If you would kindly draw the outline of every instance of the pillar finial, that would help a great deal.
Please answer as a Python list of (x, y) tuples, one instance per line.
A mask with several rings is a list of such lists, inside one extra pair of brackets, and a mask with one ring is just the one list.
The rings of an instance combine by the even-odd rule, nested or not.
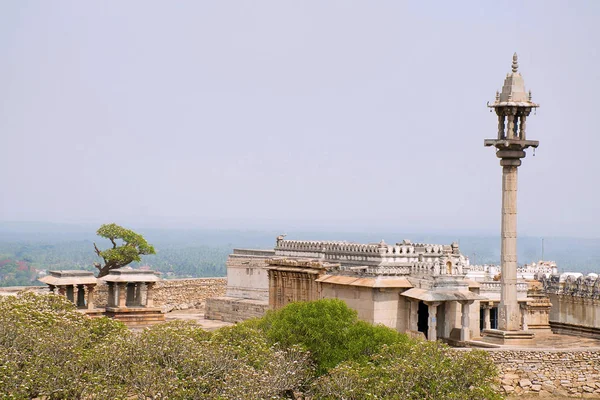
[(517, 73), (518, 69), (518, 57), (516, 51), (513, 55), (512, 67), (512, 71), (513, 73)]

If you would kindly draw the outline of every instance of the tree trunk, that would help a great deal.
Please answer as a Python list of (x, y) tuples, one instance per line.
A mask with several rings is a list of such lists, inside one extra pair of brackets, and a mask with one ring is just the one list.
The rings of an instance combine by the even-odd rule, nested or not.
[(109, 272), (111, 268), (109, 267), (111, 266), (103, 266), (99, 271), (99, 275), (98, 273), (97, 278), (100, 278), (104, 276), (108, 275)]

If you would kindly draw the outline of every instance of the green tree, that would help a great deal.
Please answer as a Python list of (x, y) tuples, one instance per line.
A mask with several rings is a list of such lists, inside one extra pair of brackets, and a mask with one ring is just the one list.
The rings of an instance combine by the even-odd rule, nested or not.
[[(97, 262), (93, 264), (99, 271), (98, 277), (106, 276), (111, 270), (123, 267), (135, 261), (140, 261), (142, 255), (155, 254), (155, 248), (146, 241), (143, 236), (133, 231), (112, 223), (103, 225), (96, 231), (97, 235), (110, 240), (112, 247), (106, 250), (100, 250), (94, 242), (94, 247), (96, 254), (104, 260), (104, 265)], [(118, 241), (122, 242), (119, 245)]]
[(370, 356), (378, 351), (382, 345), (408, 341), (408, 337), (382, 325), (374, 325), (358, 320), (357, 313), (348, 307), (344, 301), (337, 299), (325, 299), (311, 302), (298, 302), (289, 304), (281, 310), (269, 312), (264, 318), (256, 322), (265, 333), (271, 344), (277, 343), (285, 347), (300, 345), (311, 353), (316, 364), (318, 374), (323, 374), (343, 361), (351, 360), (361, 362), (367, 361)]

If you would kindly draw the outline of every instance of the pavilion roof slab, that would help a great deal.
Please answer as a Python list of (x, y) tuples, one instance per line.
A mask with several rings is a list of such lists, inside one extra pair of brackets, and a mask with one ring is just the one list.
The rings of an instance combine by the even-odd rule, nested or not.
[(488, 300), (488, 298), (469, 291), (436, 291), (414, 288), (412, 288), (402, 293), (399, 295), (423, 301), (460, 301), (483, 300)]
[(324, 275), (316, 280), (318, 282), (333, 284), (352, 286), (379, 288), (411, 288), (414, 286), (405, 278), (400, 278), (396, 277), (392, 278), (378, 277), (358, 277), (339, 275)]

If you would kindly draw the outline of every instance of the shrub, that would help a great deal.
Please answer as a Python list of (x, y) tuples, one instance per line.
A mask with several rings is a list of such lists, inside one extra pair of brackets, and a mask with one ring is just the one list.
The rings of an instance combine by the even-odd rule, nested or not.
[(356, 311), (349, 308), (346, 303), (338, 299), (326, 299), (311, 302), (299, 302), (289, 304), (281, 310), (268, 312), (264, 318), (258, 321), (258, 326), (263, 329), (270, 343), (277, 343), (285, 347), (296, 345), (300, 345), (311, 353), (316, 364), (318, 374), (322, 374), (345, 360), (364, 362), (369, 356), (377, 352), (383, 344), (390, 344), (408, 340), (406, 336), (384, 326), (376, 326), (358, 320)]
[(397, 343), (390, 346), (385, 345), (379, 353), (371, 357), (370, 363), (360, 364), (351, 361), (342, 363), (314, 382), (312, 393), (317, 399), (394, 399), (419, 400), (423, 399), (474, 400), (493, 400), (503, 398), (494, 391), (492, 385), (497, 373), (496, 368), (487, 354), (482, 351), (458, 351), (438, 342), (415, 340), (404, 343)]

